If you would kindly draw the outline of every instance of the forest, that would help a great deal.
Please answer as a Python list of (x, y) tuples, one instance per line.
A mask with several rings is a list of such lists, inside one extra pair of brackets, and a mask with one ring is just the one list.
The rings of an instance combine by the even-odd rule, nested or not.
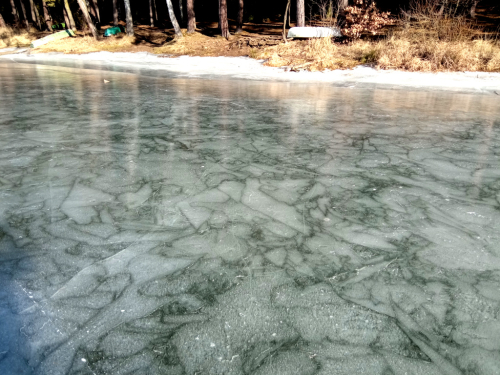
[[(410, 70), (474, 70), (500, 71), (500, 61), (498, 40), (500, 6), (496, 0), (381, 0), (377, 2), (370, 0), (226, 0), (210, 1), (188, 0), (4, 0), (0, 6), (0, 46), (14, 46), (22, 33), (27, 34), (26, 41), (64, 29), (73, 29), (81, 39), (50, 44), (51, 51), (81, 53), (103, 50), (141, 51), (148, 47), (153, 53), (200, 55), (245, 55), (266, 60), (266, 64), (274, 66), (306, 65), (306, 70), (348, 68), (361, 64), (371, 64), (383, 69), (392, 68)], [(287, 42), (286, 29), (294, 26), (320, 26), (335, 27), (342, 31), (343, 37), (336, 40), (314, 40)], [(103, 42), (103, 31), (114, 26), (121, 26), (122, 36)]]
[[(116, 26), (121, 19), (127, 23), (127, 34), (133, 35), (133, 24), (145, 24), (167, 28), (174, 27), (177, 33), (177, 28), (184, 27), (190, 32), (195, 32), (196, 21), (218, 20), (220, 30), (223, 36), (228, 36), (228, 19), (234, 20), (239, 31), (244, 21), (264, 22), (268, 20), (280, 20), (288, 4), (290, 8), (290, 20), (303, 27), (307, 19), (313, 19), (319, 16), (342, 16), (345, 8), (358, 1), (340, 0), (295, 0), (291, 1), (237, 0), (221, 0), (208, 2), (199, 0), (151, 0), (147, 1), (131, 0), (5, 0), (0, 7), (0, 26), (33, 27), (41, 31), (45, 30), (52, 31), (53, 26), (64, 23), (73, 29), (99, 30), (101, 26), (113, 23)], [(432, 2), (438, 13), (462, 14), (466, 11), (474, 19), (477, 6), (481, 0), (423, 0), (429, 6)], [(411, 6), (412, 0), (393, 1), (381, 0), (376, 4), (380, 10), (396, 13), (404, 10)], [(483, 4), (489, 0), (483, 0)]]

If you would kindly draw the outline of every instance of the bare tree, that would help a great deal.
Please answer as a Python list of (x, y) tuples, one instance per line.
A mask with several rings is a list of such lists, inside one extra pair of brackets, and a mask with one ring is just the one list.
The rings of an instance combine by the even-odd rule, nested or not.
[(0, 13), (0, 27), (5, 28), (7, 27), (3, 17)]
[(190, 33), (194, 33), (196, 28), (196, 21), (194, 7), (194, 0), (187, 0), (187, 15), (188, 19), (187, 32)]
[(46, 0), (42, 0), (42, 4), (44, 13), (44, 16), (45, 22), (49, 31), (52, 31), (52, 19), (49, 12), (46, 2)]
[(133, 21), (130, 4), (130, 0), (124, 0), (126, 16), (126, 23), (127, 35), (132, 36), (134, 35), (133, 22)]
[(219, 0), (219, 28), (223, 37), (227, 39), (230, 37), (228, 21), (227, 14), (227, 1), (225, 0)]
[(305, 25), (305, 9), (304, 0), (297, 0), (297, 21), (296, 26), (299, 27), (304, 27)]
[(239, 7), (237, 19), (237, 26), (236, 33), (241, 33), (242, 31), (243, 22), (244, 14), (244, 0), (239, 0)]
[(73, 16), (72, 12), (69, 5), (68, 0), (64, 0), (64, 7), (66, 11), (66, 13), (68, 17), (69, 25), (66, 26), (70, 28), (73, 30), (76, 30), (76, 25)]
[(14, 1), (15, 0), (10, 0), (11, 5), (12, 9), (12, 13), (14, 20), (16, 24), (19, 24), (20, 20), (19, 19), (19, 15), (16, 8)]
[(182, 32), (178, 23), (173, 9), (173, 5), (171, 0), (166, 0), (167, 5), (170, 19), (175, 31), (175, 34), (177, 38), (182, 38), (183, 36)]
[(113, 8), (113, 22), (114, 26), (118, 26), (119, 19), (118, 16), (118, 9), (117, 0), (113, 0), (112, 2)]
[(91, 32), (96, 40), (98, 40), (99, 36), (96, 28), (90, 16), (85, 0), (77, 0), (83, 15), (86, 21)]

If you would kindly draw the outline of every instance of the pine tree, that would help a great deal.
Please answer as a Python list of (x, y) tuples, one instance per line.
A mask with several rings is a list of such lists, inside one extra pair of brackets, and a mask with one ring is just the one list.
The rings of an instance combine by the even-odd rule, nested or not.
[(176, 18), (173, 8), (172, 1), (170, 0), (166, 0), (167, 5), (170, 19), (175, 31), (175, 34), (177, 38), (182, 38), (183, 36), (182, 32)]
[(299, 27), (304, 27), (305, 25), (305, 9), (304, 0), (297, 0), (297, 21), (296, 26)]
[(219, 0), (219, 28), (223, 37), (227, 39), (230, 37), (228, 21), (227, 14), (227, 1), (225, 0)]
[(194, 0), (187, 0), (187, 15), (188, 19), (187, 32), (190, 33), (194, 33), (196, 28), (196, 23), (194, 7)]
[(133, 22), (132, 14), (131, 11), (130, 0), (124, 0), (126, 17), (126, 27), (127, 35), (132, 36), (134, 35)]

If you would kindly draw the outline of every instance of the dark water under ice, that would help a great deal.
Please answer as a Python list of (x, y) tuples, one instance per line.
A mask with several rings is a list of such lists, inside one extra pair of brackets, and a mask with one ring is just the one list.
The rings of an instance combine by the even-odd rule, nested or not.
[(0, 374), (101, 374), (416, 375), (492, 375), (500, 373), (500, 101), (497, 96), (341, 88), (324, 85), (158, 78), (130, 74), (1, 62), (0, 67)]

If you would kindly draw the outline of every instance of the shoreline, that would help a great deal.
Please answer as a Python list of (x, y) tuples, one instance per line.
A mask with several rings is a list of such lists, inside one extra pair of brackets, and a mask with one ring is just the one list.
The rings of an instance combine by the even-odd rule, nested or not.
[(322, 83), (341, 87), (403, 89), (453, 92), (474, 94), (500, 95), (500, 73), (474, 72), (412, 72), (396, 70), (380, 70), (367, 66), (359, 66), (349, 70), (329, 70), (321, 72), (288, 72), (281, 68), (263, 66), (264, 60), (258, 60), (247, 57), (204, 57), (188, 56), (172, 57), (157, 55), (145, 52), (100, 52), (78, 55), (56, 53), (30, 54), (27, 49), (10, 50), (3, 54), (0, 49), (0, 62), (11, 62), (65, 67), (73, 68), (106, 70), (169, 78), (230, 79), (300, 83)]

